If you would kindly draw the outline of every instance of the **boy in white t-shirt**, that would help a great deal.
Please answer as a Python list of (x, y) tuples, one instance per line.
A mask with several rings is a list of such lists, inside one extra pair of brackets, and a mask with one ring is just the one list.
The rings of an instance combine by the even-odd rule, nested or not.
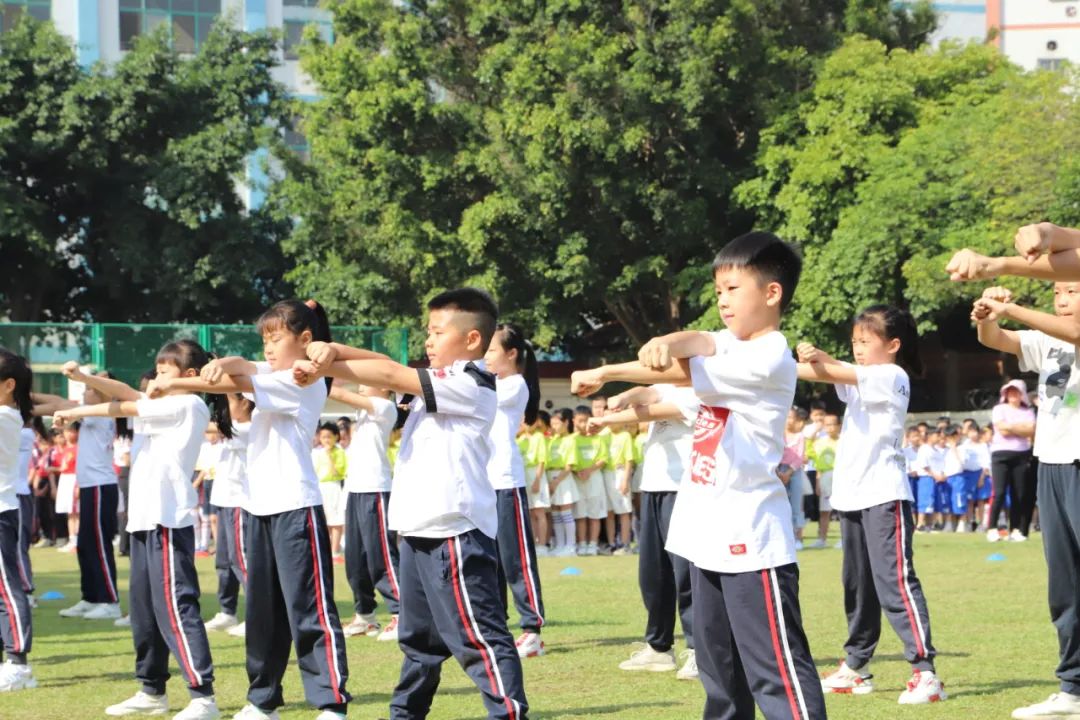
[(608, 381), (690, 383), (702, 402), (695, 424), (690, 470), (680, 485), (666, 548), (691, 562), (696, 661), (706, 693), (705, 717), (753, 718), (755, 703), (767, 718), (815, 719), (827, 717), (822, 689), (802, 625), (791, 513), (785, 489), (776, 472), (784, 451), (784, 426), (796, 387), (796, 363), (778, 324), (797, 284), (802, 262), (796, 249), (769, 233), (754, 232), (734, 239), (715, 257), (713, 271), (719, 311), (727, 329), (719, 333), (683, 332), (652, 339), (639, 352), (639, 362), (581, 371), (572, 376), (572, 390), (580, 395), (592, 394)]
[(443, 662), (453, 655), (480, 690), (489, 718), (525, 720), (528, 712), (520, 657), (509, 629), (498, 576), (496, 495), (486, 473), (491, 454), (489, 437), (497, 410), (496, 377), (486, 370), (483, 359), (497, 327), (497, 306), (486, 292), (471, 287), (444, 292), (429, 301), (428, 337), (425, 345), (430, 368), (412, 368), (339, 343), (308, 346), (309, 362), (295, 364), (296, 381), (304, 385), (320, 374), (413, 396), (403, 433), (392, 485), (388, 524), (401, 535), (399, 644), (404, 656), (400, 678), (390, 703), (390, 720), (427, 716), (434, 698)]

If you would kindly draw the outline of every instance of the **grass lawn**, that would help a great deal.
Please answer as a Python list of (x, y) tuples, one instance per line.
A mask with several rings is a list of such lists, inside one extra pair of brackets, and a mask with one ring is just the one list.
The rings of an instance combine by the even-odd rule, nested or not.
[[(925, 535), (916, 537), (916, 566), (930, 602), (933, 640), (939, 652), (938, 670), (951, 697), (946, 703), (920, 707), (899, 706), (895, 701), (909, 674), (898, 639), (886, 625), (874, 665), (876, 692), (868, 696), (832, 696), (828, 698), (829, 717), (856, 720), (912, 718), (981, 720), (1008, 717), (1014, 707), (1045, 698), (1055, 690), (1056, 640), (1046, 609), (1046, 571), (1038, 534), (1029, 543), (989, 545), (982, 535)], [(637, 587), (637, 557), (541, 559), (541, 571), (549, 624), (545, 632), (549, 654), (525, 663), (526, 687), (534, 718), (699, 719), (704, 695), (699, 684), (676, 681), (672, 674), (624, 673), (616, 668), (641, 638), (644, 616)], [(64, 720), (104, 717), (102, 709), (139, 689), (132, 677), (134, 658), (129, 631), (106, 622), (60, 618), (57, 611), (79, 599), (76, 557), (47, 549), (31, 551), (39, 594), (58, 589), (66, 600), (42, 602), (34, 614), (34, 640), (31, 662), (40, 684), (37, 689), (0, 697), (0, 720)], [(831, 549), (801, 552), (801, 599), (805, 625), (820, 671), (831, 670), (841, 656), (846, 633), (839, 574), (842, 552)], [(397, 647), (363, 637), (348, 640), (350, 675), (348, 687), (354, 698), (349, 717), (367, 719), (384, 717), (401, 662)], [(219, 706), (228, 718), (245, 703), (244, 641), (217, 632), (211, 635)], [(455, 662), (449, 661), (431, 717), (435, 720), (484, 717), (478, 694)], [(285, 677), (286, 719), (313, 718), (316, 713), (304, 703), (298, 671), (293, 664)], [(213, 561), (199, 560), (205, 619), (217, 612)], [(341, 566), (336, 576), (336, 598), (344, 620), (351, 616), (351, 602)], [(174, 661), (169, 690), (174, 710), (188, 701)], [(120, 583), (126, 590), (127, 560), (120, 557)], [(559, 575), (568, 565), (581, 569), (580, 576)], [(1006, 561), (988, 562), (990, 553), (1003, 553)]]

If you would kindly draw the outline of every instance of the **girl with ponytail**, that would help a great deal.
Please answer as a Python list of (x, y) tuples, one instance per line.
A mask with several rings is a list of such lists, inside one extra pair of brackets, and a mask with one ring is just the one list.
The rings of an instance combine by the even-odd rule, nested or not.
[(485, 357), (486, 368), (496, 375), (497, 412), (489, 436), (491, 454), (487, 470), (488, 478), (495, 490), (499, 522), (497, 539), (500, 579), (509, 584), (521, 619), (522, 634), (515, 643), (521, 658), (541, 656), (545, 650), (540, 634), (545, 621), (533, 533), (531, 527), (524, 461), (517, 445), (516, 435), (523, 421), (530, 426), (536, 421), (540, 399), (538, 366), (534, 350), (519, 326), (507, 323), (497, 325)]

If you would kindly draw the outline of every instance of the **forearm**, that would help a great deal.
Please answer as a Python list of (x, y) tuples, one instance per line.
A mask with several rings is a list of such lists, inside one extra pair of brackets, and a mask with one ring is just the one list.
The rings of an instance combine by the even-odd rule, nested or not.
[(1049, 244), (1048, 253), (1054, 253), (1064, 251), (1080, 249), (1080, 230), (1076, 229), (1059, 226), (1051, 223), (1045, 223), (1046, 235)]
[(800, 380), (825, 383), (854, 385), (858, 384), (856, 369), (852, 366), (840, 363), (830, 358), (831, 362), (798, 363), (797, 368), (798, 376)]
[(41, 404), (62, 403), (75, 402), (61, 396), (45, 393), (31, 392), (31, 401), (36, 405)]
[(1029, 263), (1024, 257), (1012, 256), (988, 259), (989, 278), (1006, 275), (1054, 281), (1072, 282), (1080, 281), (1080, 250), (1070, 249), (1044, 255)]
[(996, 321), (977, 322), (977, 334), (979, 342), (986, 347), (1019, 356), (1020, 350), (1019, 337), (1016, 332), (1002, 329)]
[(79, 407), (79, 403), (74, 401), (59, 399), (55, 401), (42, 403), (35, 403), (33, 407), (33, 414), (42, 417), (53, 416), (56, 412), (68, 410)]
[(374, 406), (370, 398), (359, 393), (350, 391), (335, 386), (330, 389), (329, 398), (368, 412), (374, 412)]
[(328, 343), (336, 354), (336, 360), (340, 361), (355, 360), (378, 360), (376, 359), (389, 360), (388, 356), (380, 353), (335, 342)]
[(211, 384), (197, 377), (190, 377), (174, 379), (168, 382), (169, 388), (196, 393), (213, 394), (253, 393), (253, 384), (249, 375), (244, 374), (234, 375), (230, 374), (222, 377), (217, 383)]
[(1074, 345), (1080, 344), (1080, 320), (1068, 317), (1061, 317), (1019, 306), (1011, 303), (1006, 303), (1004, 311), (1004, 317), (1014, 320), (1034, 330), (1040, 331), (1055, 338)]
[(680, 359), (665, 370), (654, 370), (647, 368), (636, 362), (622, 363), (602, 366), (597, 369), (604, 383), (611, 382), (627, 382), (642, 385), (664, 384), (689, 385), (691, 380), (688, 360)]
[(82, 406), (63, 411), (64, 418), (68, 420), (76, 420), (87, 417), (138, 417), (137, 402), (114, 400), (108, 403)]
[(653, 387), (645, 385), (632, 388), (618, 395), (621, 406), (649, 405), (660, 401), (660, 393)]
[(257, 364), (240, 356), (227, 356), (229, 357), (220, 358), (215, 361), (225, 374), (235, 376), (248, 376), (258, 374), (258, 369)]
[(699, 331), (680, 331), (657, 338), (657, 341), (667, 344), (672, 359), (684, 359), (697, 356), (712, 356), (716, 352), (714, 339), (711, 334)]
[(78, 376), (77, 380), (92, 388), (106, 397), (124, 401), (137, 401), (140, 397), (139, 392), (121, 381), (95, 375), (83, 375)]
[(418, 371), (386, 358), (337, 361), (325, 370), (324, 375), (365, 385), (393, 391), (402, 394), (420, 395), (422, 391)]

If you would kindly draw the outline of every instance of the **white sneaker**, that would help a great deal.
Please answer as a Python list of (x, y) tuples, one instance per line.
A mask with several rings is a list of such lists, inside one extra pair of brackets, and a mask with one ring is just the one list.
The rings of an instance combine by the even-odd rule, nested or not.
[(857, 670), (853, 670), (843, 661), (838, 669), (821, 680), (823, 690), (826, 694), (830, 693), (864, 695), (873, 691), (873, 686), (871, 680), (872, 676), (869, 672), (869, 664), (865, 665)]
[(173, 720), (218, 720), (221, 714), (216, 704), (214, 697), (209, 697), (193, 698), (185, 709), (173, 716)]
[(130, 616), (125, 615), (115, 620), (113, 624), (117, 627), (130, 627), (131, 623)]
[(122, 613), (118, 603), (101, 603), (95, 605), (82, 616), (85, 620), (116, 620), (122, 617)]
[(104, 712), (109, 716), (146, 715), (165, 715), (168, 711), (168, 702), (167, 695), (152, 695), (139, 691), (132, 697), (120, 703), (107, 707)]
[(987, 541), (992, 543), (997, 542), (1001, 539), (999, 532), (996, 528), (992, 528), (986, 532), (986, 537)]
[(536, 548), (536, 555), (538, 558), (542, 557), (546, 557), (550, 555), (550, 552), (547, 546), (539, 545)]
[(579, 542), (575, 547), (575, 554), (579, 556), (584, 556), (586, 553), (587, 544)]
[(531, 632), (524, 632), (516, 641), (515, 643), (519, 657), (523, 659), (531, 657), (536, 657), (543, 656), (546, 651), (545, 645), (539, 634)]
[(95, 605), (84, 600), (80, 600), (78, 603), (68, 608), (59, 611), (59, 615), (63, 617), (82, 617), (96, 606)]
[(819, 539), (811, 543), (807, 546), (811, 549), (823, 549), (827, 547), (827, 540)]
[(599, 552), (598, 545), (594, 543), (588, 543), (586, 546), (584, 555), (589, 556), (597, 556)]
[(553, 554), (557, 557), (572, 557), (577, 555), (575, 547), (571, 545), (567, 545), (557, 549)]
[(379, 634), (381, 627), (374, 612), (366, 615), (356, 614), (351, 622), (343, 628), (343, 632), (346, 637), (360, 636), (365, 635), (369, 637), (374, 637)]
[(226, 631), (230, 636), (241, 638), (246, 638), (246, 622), (241, 622)]
[(1080, 720), (1080, 696), (1060, 692), (1052, 695), (1046, 701), (1014, 710), (1010, 716), (1015, 720), (1038, 720), (1042, 719), (1069, 720)]
[(943, 526), (942, 531), (946, 533), (951, 533), (955, 531), (954, 527), (952, 522), (948, 522)]
[(66, 544), (61, 545), (56, 548), (57, 552), (66, 553), (74, 552), (77, 548), (77, 544), (69, 540)]
[(843, 547), (842, 540), (839, 540), (833, 545), (834, 549), (842, 549)]
[(252, 704), (248, 704), (244, 708), (234, 715), (232, 720), (281, 720), (277, 710), (267, 713)]
[(389, 623), (378, 635), (376, 640), (382, 642), (397, 642), (398, 638), (398, 615), (392, 615)]
[(1027, 541), (1028, 538), (1019, 531), (1019, 529), (1014, 529), (1009, 536), (1009, 540), (1015, 542), (1022, 542)]
[(619, 669), (630, 671), (640, 671), (663, 672), (676, 670), (674, 651), (658, 652), (646, 643), (643, 648), (632, 653), (630, 659), (619, 664)]
[(0, 669), (0, 692), (9, 692), (27, 689), (32, 689), (37, 687), (37, 682), (32, 673), (30, 665), (17, 665), (9, 660), (4, 662)]
[(213, 618), (205, 623), (205, 629), (208, 631), (225, 631), (238, 625), (239, 622), (235, 615), (230, 615), (219, 611)]
[(27, 599), (30, 609), (38, 609), (38, 602), (36, 598), (33, 594), (27, 594)]
[(347, 715), (328, 710), (323, 710), (314, 720), (346, 720), (346, 716)]
[(956, 527), (956, 533), (967, 533), (969, 530), (967, 521), (963, 521), (958, 523)]
[(692, 649), (687, 649), (680, 654), (680, 658), (685, 658), (684, 665), (676, 672), (676, 678), (680, 680), (698, 680), (699, 674), (696, 662), (696, 652)]
[(802, 541), (800, 540), (796, 540), (795, 543), (795, 549), (796, 551), (800, 551), (804, 549), (804, 545)]
[(942, 701), (948, 698), (943, 685), (933, 672), (916, 670), (911, 678), (907, 683), (907, 688), (899, 695), (898, 703), (907, 705), (924, 704)]

